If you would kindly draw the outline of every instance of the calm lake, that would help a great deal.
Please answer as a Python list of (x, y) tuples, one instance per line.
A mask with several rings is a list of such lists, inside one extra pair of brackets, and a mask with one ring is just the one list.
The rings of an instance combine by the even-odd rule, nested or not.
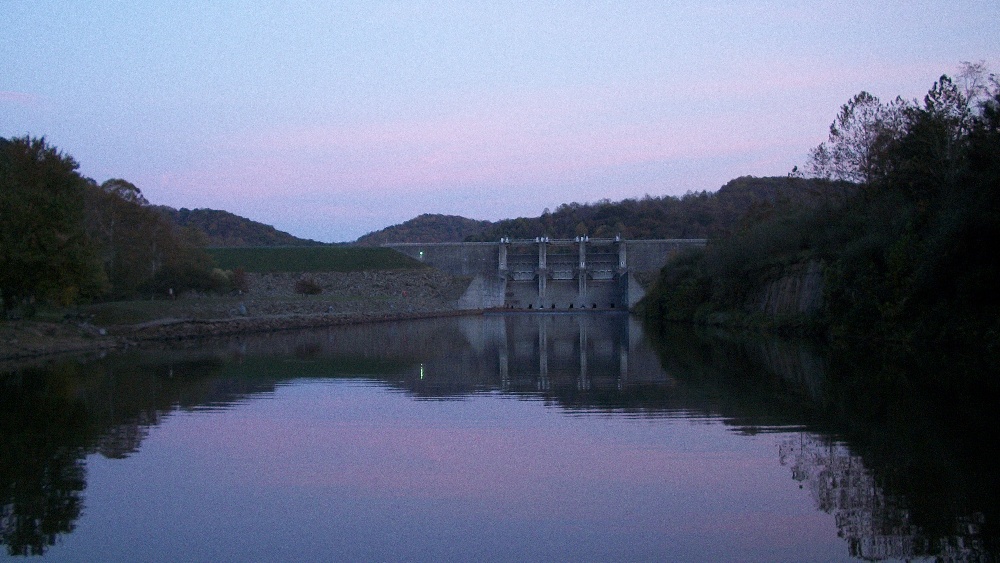
[(820, 561), (891, 559), (990, 560), (997, 556), (998, 485), (987, 459), (996, 447), (992, 434), (969, 432), (948, 412), (913, 397), (903, 378), (864, 378), (821, 348), (770, 339), (698, 334), (688, 329), (652, 336), (625, 313), (541, 314), (519, 313), (401, 322), (182, 343), (120, 353), (86, 361), (68, 358), (0, 375), (0, 557), (76, 561), (471, 561)]

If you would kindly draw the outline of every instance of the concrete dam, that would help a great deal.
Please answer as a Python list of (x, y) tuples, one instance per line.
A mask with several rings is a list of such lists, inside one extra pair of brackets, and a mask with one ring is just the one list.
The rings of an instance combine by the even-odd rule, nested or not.
[(657, 273), (671, 257), (686, 249), (706, 245), (706, 239), (668, 239), (656, 240), (592, 239), (588, 237), (561, 240), (541, 237), (534, 239), (503, 239), (498, 242), (472, 243), (390, 243), (384, 245), (454, 276), (470, 278), (470, 284), (457, 305), (462, 309), (541, 309), (545, 310), (592, 309), (630, 309), (646, 294), (636, 275)]

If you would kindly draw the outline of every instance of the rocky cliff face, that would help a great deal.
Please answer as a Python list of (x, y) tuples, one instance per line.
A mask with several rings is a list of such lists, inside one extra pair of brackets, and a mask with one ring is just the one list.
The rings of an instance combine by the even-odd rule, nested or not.
[(775, 278), (766, 283), (753, 302), (749, 304), (751, 310), (761, 312), (769, 316), (778, 316), (814, 313), (822, 306), (823, 290), (823, 266), (818, 260), (811, 260), (806, 262), (784, 267)]

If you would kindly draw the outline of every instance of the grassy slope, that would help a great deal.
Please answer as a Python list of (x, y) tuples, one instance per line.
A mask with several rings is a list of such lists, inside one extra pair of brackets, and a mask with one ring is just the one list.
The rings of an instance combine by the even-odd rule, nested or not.
[(393, 250), (385, 248), (355, 247), (323, 247), (268, 247), (246, 248), (213, 248), (208, 250), (218, 267), (228, 270), (241, 268), (248, 272), (266, 273), (285, 272), (346, 272), (370, 270), (405, 269), (413, 269), (425, 267), (420, 262)]

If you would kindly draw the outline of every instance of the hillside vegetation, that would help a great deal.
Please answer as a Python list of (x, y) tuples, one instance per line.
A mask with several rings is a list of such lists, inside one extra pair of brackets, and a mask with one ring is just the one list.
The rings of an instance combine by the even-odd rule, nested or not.
[(747, 176), (732, 180), (715, 192), (693, 192), (679, 197), (671, 196), (649, 197), (612, 202), (607, 200), (587, 204), (573, 203), (560, 205), (554, 212), (545, 211), (540, 217), (509, 219), (495, 222), (479, 234), (468, 237), (469, 241), (495, 241), (502, 237), (531, 238), (546, 236), (565, 239), (583, 235), (605, 238), (620, 236), (635, 239), (714, 238), (729, 234), (749, 217), (766, 212), (775, 205), (796, 204), (813, 206), (830, 199), (840, 199), (853, 188), (849, 183), (817, 181), (813, 179), (781, 177), (758, 178)]
[[(1000, 354), (1000, 307), (993, 294), (1000, 285), (1000, 262), (995, 245), (1000, 239), (1000, 84), (979, 65), (967, 65), (957, 81), (942, 75), (921, 102), (898, 99), (885, 104), (864, 91), (845, 104), (830, 129), (829, 140), (813, 150), (806, 172), (819, 183), (851, 182), (858, 190), (813, 206), (778, 204), (756, 215), (729, 235), (713, 241), (703, 250), (684, 255), (667, 265), (641, 308), (655, 322), (676, 321), (748, 324), (770, 323), (779, 326), (809, 329), (835, 339), (898, 347), (953, 360), (965, 357), (992, 358), (995, 365)], [(823, 271), (823, 298), (817, 310), (787, 318), (764, 318), (754, 305), (766, 284), (805, 264), (818, 264)]]
[(0, 138), (0, 301), (4, 318), (17, 308), (30, 317), (38, 303), (70, 304), (80, 300), (119, 298), (176, 290), (212, 288), (219, 280), (212, 276), (211, 261), (201, 248), (203, 241), (198, 232), (171, 224), (152, 208), (135, 185), (121, 179), (112, 179), (99, 184), (78, 174), (76, 161), (52, 147), (43, 139), (25, 137), (10, 139)]
[(155, 206), (154, 209), (174, 224), (181, 227), (194, 229), (202, 233), (206, 244), (212, 247), (254, 247), (277, 246), (315, 246), (325, 244), (320, 242), (297, 237), (268, 225), (242, 217), (226, 211), (209, 209), (175, 209), (168, 206)]
[(775, 206), (787, 205), (818, 206), (829, 200), (842, 200), (857, 187), (849, 182), (834, 182), (796, 177), (759, 177), (746, 176), (732, 180), (715, 192), (695, 192), (680, 196), (663, 196), (617, 201), (604, 200), (594, 203), (570, 203), (562, 205), (537, 217), (524, 217), (491, 222), (446, 215), (424, 214), (403, 223), (364, 235), (355, 242), (360, 245), (377, 245), (396, 242), (432, 243), (437, 242), (492, 242), (504, 237), (530, 239), (540, 236), (567, 239), (582, 235), (607, 238), (618, 236), (636, 239), (713, 238), (730, 234), (742, 224), (763, 213), (770, 213)]
[(427, 243), (460, 242), (477, 235), (490, 226), (491, 222), (471, 219), (459, 216), (435, 214), (423, 214), (403, 223), (384, 228), (367, 234), (357, 239), (356, 244), (368, 246), (376, 246), (388, 243)]
[[(366, 269), (403, 269), (420, 267), (419, 263), (391, 250), (333, 247), (301, 239), (224, 211), (174, 209), (150, 205), (137, 186), (123, 179), (110, 179), (100, 184), (79, 174), (77, 161), (38, 138), (0, 138), (0, 318), (33, 317), (39, 305), (67, 306), (82, 303), (173, 296), (192, 290), (225, 293), (245, 286), (245, 272), (351, 272)], [(212, 243), (230, 247), (207, 251), (205, 246)], [(264, 246), (236, 248), (250, 243)]]

